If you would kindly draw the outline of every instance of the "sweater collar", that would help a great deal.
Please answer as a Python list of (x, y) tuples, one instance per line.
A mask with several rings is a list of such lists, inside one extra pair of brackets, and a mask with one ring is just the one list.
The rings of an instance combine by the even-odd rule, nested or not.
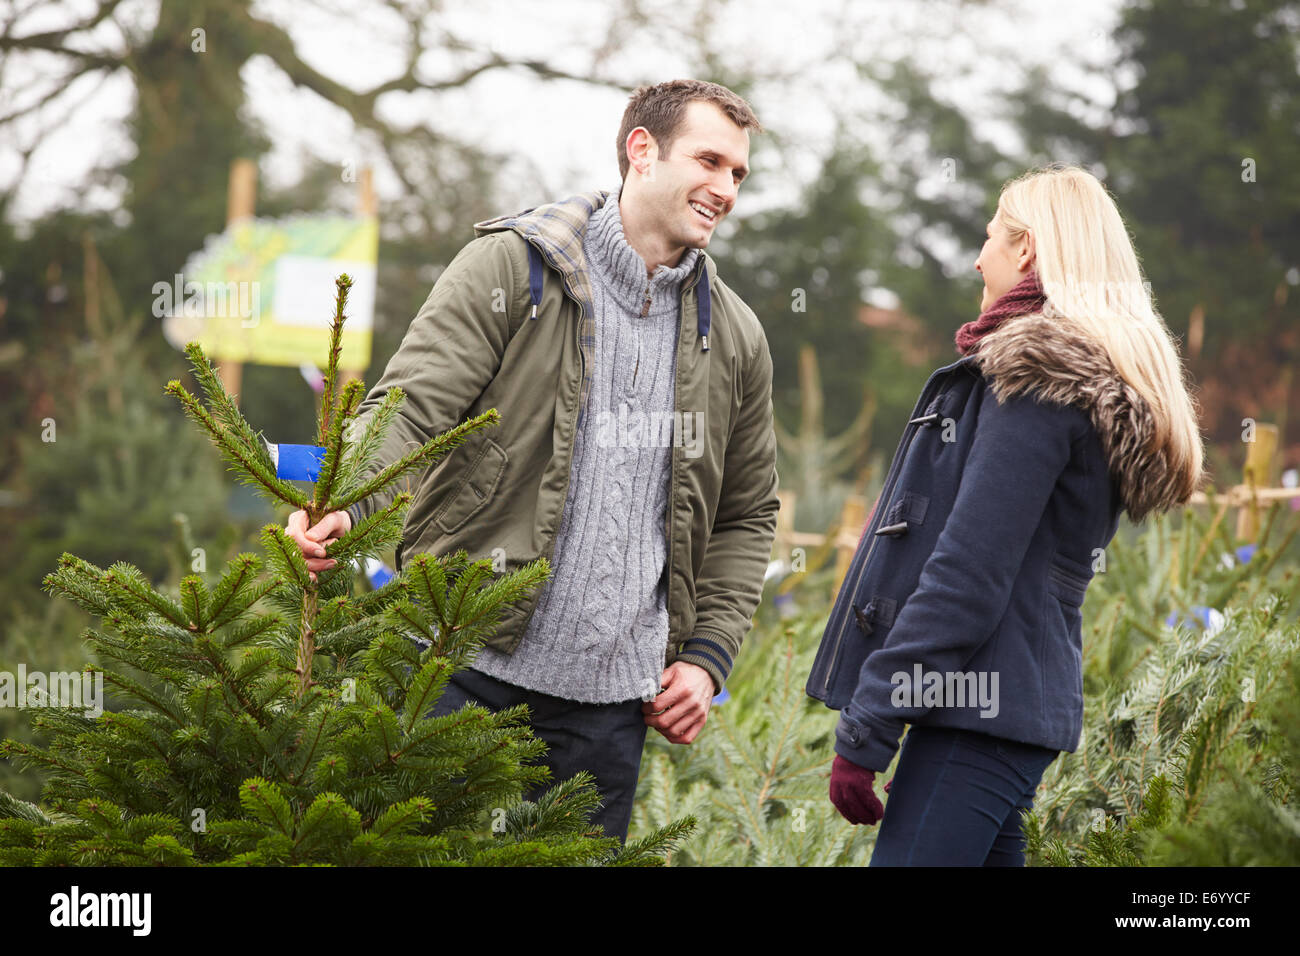
[(679, 285), (693, 274), (699, 254), (699, 249), (687, 249), (675, 267), (660, 264), (649, 276), (644, 258), (626, 241), (619, 203), (620, 188), (611, 192), (606, 202), (591, 215), (583, 242), (590, 270), (598, 273), (606, 289), (621, 309), (634, 316), (641, 314), (649, 298), (649, 314), (660, 314), (674, 309)]
[[(592, 301), (589, 266), (582, 239), (591, 215), (606, 203), (612, 192), (605, 190), (598, 190), (528, 209), (520, 213), (482, 221), (473, 225), (477, 236), (508, 229), (514, 231), (539, 250), (547, 262), (562, 275), (570, 296), (589, 308)], [(697, 305), (697, 329), (702, 350), (707, 351), (711, 324), (711, 284), (717, 268), (706, 252), (697, 250), (694, 269), (682, 289), (688, 289), (698, 282)]]

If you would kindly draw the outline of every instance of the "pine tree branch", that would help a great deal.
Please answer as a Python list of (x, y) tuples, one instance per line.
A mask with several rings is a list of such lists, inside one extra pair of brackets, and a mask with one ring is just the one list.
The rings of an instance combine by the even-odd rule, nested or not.
[(180, 607), (155, 591), (145, 583), (137, 570), (129, 565), (120, 562), (115, 564), (101, 576), (102, 585), (107, 589), (116, 590), (124, 596), (138, 601), (152, 609), (166, 620), (179, 628), (188, 630), (189, 623)]
[[(317, 444), (323, 446), (330, 444), (327, 440), (331, 432), (331, 418), (337, 383), (339, 358), (341, 353), (341, 337), (343, 325), (346, 318), (344, 312), (352, 280), (348, 274), (344, 273), (335, 279), (336, 290), (335, 311), (331, 324), (329, 352), (321, 401), (321, 416)], [(322, 501), (328, 500), (328, 495), (322, 495)]]
[(259, 435), (254, 433), (235, 402), (228, 393), (216, 370), (197, 343), (191, 343), (184, 349), (191, 364), (192, 372), (202, 388), (210, 406), (210, 415), (223, 431), (231, 437), (232, 442), (239, 445), (251, 459), (259, 465), (262, 472), (274, 477), (275, 467), (265, 442)]
[(366, 423), (360, 438), (352, 445), (352, 453), (344, 463), (342, 477), (344, 494), (349, 494), (361, 475), (375, 464), (384, 439), (405, 397), (404, 391), (397, 385), (386, 391), (379, 406), (363, 419), (356, 419), (348, 424), (349, 435), (362, 420)]
[(276, 829), (285, 836), (292, 839), (292, 816), (288, 803), (275, 785), (259, 777), (244, 782), (240, 789), (241, 802), (260, 820), (269, 827)]
[(295, 784), (299, 783), (304, 774), (308, 773), (313, 762), (316, 753), (324, 737), (326, 728), (329, 724), (331, 711), (327, 710), (320, 710), (311, 719), (315, 725), (315, 729), (308, 739), (309, 746), (304, 750), (300, 738), (298, 747), (293, 755), (298, 762), (298, 771), (291, 777), (291, 782)]
[(315, 487), (311, 512), (317, 520), (332, 511), (341, 510), (331, 506), (330, 501), (345, 452), (344, 434), (346, 425), (364, 396), (364, 387), (361, 382), (353, 380), (346, 385), (339, 413), (330, 425), (321, 444), (326, 450)]
[(369, 828), (370, 832), (382, 837), (393, 835), (411, 830), (417, 825), (427, 819), (434, 806), (427, 798), (415, 797), (394, 805), (374, 820)]
[[(242, 553), (232, 560), (211, 595), (209, 610), (211, 615), (208, 631), (214, 631), (240, 615), (259, 598), (261, 594), (242, 606), (235, 602), (248, 582), (259, 573), (261, 566), (260, 560), (252, 554)], [(268, 590), (280, 579), (273, 579)]]
[[(426, 715), (413, 726), (425, 726), (429, 732), (421, 736), (411, 733), (407, 733), (405, 742), (395, 753), (387, 755), (387, 763), (391, 764), (417, 750), (427, 741), (461, 728), (466, 728), (473, 724), (482, 724), (488, 716), (508, 726), (508, 717), (514, 714), (516, 708), (507, 708), (492, 714), (485, 715), (482, 709), (472, 705), (466, 705), (470, 708), (439, 717), (430, 717)], [(379, 771), (384, 766), (372, 763), (372, 769)], [(473, 764), (465, 764), (467, 770)], [(483, 755), (479, 755), (474, 762), (478, 761)], [(500, 741), (493, 748), (499, 747)]]
[(413, 499), (409, 492), (401, 492), (384, 508), (364, 519), (341, 537), (326, 546), (326, 556), (338, 560), (338, 565), (318, 575), (318, 588), (323, 590), (330, 585), (338, 574), (351, 574), (351, 561), (355, 558), (377, 554), (386, 547), (401, 540), (402, 524), (396, 520)]
[(43, 826), (53, 826), (56, 822), (55, 818), (48, 814), (37, 805), (29, 802), (20, 800), (3, 791), (0, 791), (0, 819), (18, 819)]
[(183, 608), (190, 621), (189, 630), (196, 631), (203, 631), (206, 627), (205, 617), (206, 603), (206, 590), (201, 579), (196, 575), (189, 575), (182, 580), (179, 588), (183, 601)]
[(126, 729), (135, 743), (150, 748), (155, 751), (169, 770), (173, 769), (172, 755), (160, 742), (147, 732), (150, 728), (147, 721), (136, 718), (129, 714), (106, 711), (102, 716), (103, 724), (110, 727), (118, 726)]
[(410, 686), (415, 692), (414, 701), (409, 688), (403, 702), (404, 720), (403, 730), (409, 733), (420, 717), (429, 712), (440, 697), (449, 678), (450, 663), (443, 658), (436, 657), (426, 663), (412, 679)]
[(118, 613), (118, 607), (95, 588), (105, 572), (65, 552), (59, 561), (60, 569), (45, 576), (42, 583), (43, 590), (52, 595), (62, 594), (91, 614), (107, 619)]
[(614, 866), (668, 866), (673, 852), (697, 829), (698, 822), (692, 815), (678, 820), (672, 821), (644, 838), (625, 844), (622, 848), (618, 849), (608, 863)]
[(222, 649), (228, 652), (258, 638), (262, 634), (284, 624), (282, 619), (277, 613), (270, 613), (247, 623), (231, 632), (221, 643)]
[(241, 709), (253, 719), (258, 727), (264, 729), (271, 723), (264, 709), (246, 693), (245, 689), (230, 669), (230, 665), (224, 657), (216, 657), (211, 660), (222, 691), (229, 692)]
[[(430, 629), (428, 622), (424, 619), (420, 609), (410, 602), (403, 602), (391, 609), (392, 613), (397, 621), (405, 625), (408, 630), (419, 634), (432, 644), (437, 645), (442, 635), (446, 633), (440, 629), (436, 631)], [(445, 650), (435, 646), (434, 650), (440, 654)]]
[(429, 465), (465, 441), (472, 432), (487, 425), (499, 424), (500, 417), (496, 409), (489, 409), (480, 415), (466, 421), (430, 440), (420, 448), (407, 454), (383, 470), (335, 505), (335, 510), (345, 510), (351, 505), (385, 488), (408, 471)]
[(105, 683), (116, 687), (124, 693), (150, 706), (159, 713), (167, 717), (178, 727), (186, 726), (185, 715), (173, 709), (151, 689), (145, 685), (115, 671), (103, 670), (103, 678)]
[(457, 617), (456, 629), (462, 631), (496, 621), (503, 607), (543, 584), (550, 574), (549, 562), (544, 558), (538, 558), (514, 571), (497, 577), (485, 586), (480, 587), (474, 595), (469, 611), (461, 610)]
[(310, 573), (300, 548), (281, 526), (273, 524), (267, 524), (262, 528), (260, 537), (267, 552), (278, 569), (289, 579), (288, 583), (293, 587), (305, 591), (314, 586), (310, 578)]
[[(0, 745), (0, 757), (11, 760), (17, 756), (34, 766), (42, 765), (87, 781), (89, 776), (83, 768), (67, 763), (54, 751), (30, 746), (14, 740), (4, 740)], [(34, 720), (34, 725), (39, 726)]]
[(188, 416), (206, 430), (212, 440), (227, 459), (237, 466), (241, 481), (263, 490), (278, 501), (286, 503), (297, 509), (305, 510), (310, 502), (297, 488), (278, 478), (255, 457), (256, 453), (252, 447), (241, 447), (176, 380), (171, 380), (164, 390), (175, 396), (182, 404)]

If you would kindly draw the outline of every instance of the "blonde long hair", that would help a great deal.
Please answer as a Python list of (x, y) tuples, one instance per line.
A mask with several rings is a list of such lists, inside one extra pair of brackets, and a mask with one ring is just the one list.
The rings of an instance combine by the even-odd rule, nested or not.
[(1029, 230), (1035, 251), (1035, 267), (1055, 320), (1067, 324), (1103, 349), (1118, 373), (1146, 402), (1157, 424), (1150, 451), (1165, 453), (1178, 502), (1185, 502), (1202, 481), (1204, 454), (1196, 407), (1185, 380), (1183, 366), (1167, 326), (1157, 312), (1127, 228), (1111, 195), (1097, 178), (1080, 167), (1057, 164), (1026, 173), (1003, 186), (997, 210), (1013, 244)]

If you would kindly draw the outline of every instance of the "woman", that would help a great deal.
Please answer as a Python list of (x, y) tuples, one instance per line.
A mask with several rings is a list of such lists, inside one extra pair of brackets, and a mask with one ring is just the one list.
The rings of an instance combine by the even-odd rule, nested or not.
[[(1124, 509), (1133, 521), (1186, 502), (1202, 478), (1202, 448), (1195, 410), (1174, 345), (1149, 296), (1126, 228), (1112, 199), (1097, 179), (1079, 168), (1056, 166), (1028, 173), (1004, 187), (976, 266), (985, 283), (980, 317), (957, 330), (958, 361), (932, 373), (908, 423), (871, 519), (835, 602), (807, 689), (840, 713), (830, 788), (831, 801), (851, 823), (882, 823), (871, 865), (1024, 865), (1021, 822), (1043, 773), (1059, 752), (1076, 750), (1082, 728), (1081, 603)], [(888, 769), (908, 724), (886, 814), (873, 790), (874, 775)]]

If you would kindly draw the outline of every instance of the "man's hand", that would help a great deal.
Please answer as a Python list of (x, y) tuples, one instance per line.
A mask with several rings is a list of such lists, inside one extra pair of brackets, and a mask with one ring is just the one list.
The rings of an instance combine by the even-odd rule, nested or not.
[(310, 573), (310, 579), (314, 582), (317, 578), (316, 572), (327, 570), (335, 566), (337, 562), (333, 559), (326, 558), (326, 546), (351, 530), (351, 517), (346, 511), (338, 511), (329, 513), (311, 528), (307, 529), (307, 512), (299, 509), (288, 517), (286, 531), (300, 547)]
[(667, 667), (660, 677), (662, 692), (651, 701), (644, 703), (642, 708), (646, 725), (656, 728), (669, 742), (676, 744), (690, 744), (704, 726), (715, 693), (712, 677), (703, 667), (683, 661), (677, 661)]

